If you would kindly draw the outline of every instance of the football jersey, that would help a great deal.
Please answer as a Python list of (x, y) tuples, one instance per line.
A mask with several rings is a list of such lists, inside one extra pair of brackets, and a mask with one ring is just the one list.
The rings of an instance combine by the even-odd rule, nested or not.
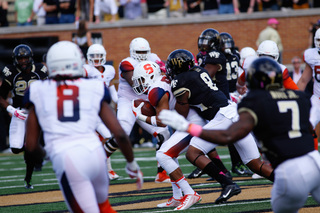
[(4, 77), (2, 84), (0, 88), (0, 94), (5, 100), (10, 90), (13, 94), (13, 107), (19, 107), (23, 108), (24, 107), (23, 102), (24, 93), (31, 83), (38, 80), (45, 79), (47, 78), (47, 67), (40, 63), (36, 63), (32, 65), (31, 73), (27, 73), (18, 69), (13, 65), (8, 65), (3, 68), (2, 73)]
[(110, 85), (110, 82), (114, 79), (115, 75), (115, 70), (113, 66), (109, 65), (103, 65), (104, 69), (105, 70), (101, 73), (98, 69), (91, 65), (87, 64), (86, 64), (82, 67), (84, 67), (86, 75), (86, 77), (92, 78), (96, 78), (101, 80), (105, 82), (107, 87), (111, 86)]
[(110, 102), (110, 96), (108, 90), (101, 80), (91, 79), (79, 79), (75, 80), (67, 80), (59, 82), (54, 80), (36, 81), (30, 87), (25, 96), (25, 103), (32, 103), (35, 107), (35, 111), (44, 135), (45, 147), (46, 150), (50, 156), (67, 148), (80, 143), (90, 149), (94, 149), (98, 146), (101, 146), (101, 143), (97, 136), (95, 131), (96, 125), (99, 120), (99, 114), (102, 101)]
[(256, 89), (249, 92), (238, 105), (238, 113), (247, 112), (251, 114), (255, 121), (255, 126), (253, 130), (255, 136), (262, 147), (261, 150), (264, 152), (274, 168), (282, 162), (288, 159), (300, 156), (314, 150), (313, 138), (310, 132), (309, 119), (309, 115), (311, 104), (309, 99), (305, 93), (301, 91), (291, 90), (283, 90), (285, 89), (270, 91)]
[(313, 72), (314, 83), (313, 86), (313, 94), (317, 96), (318, 97), (320, 97), (320, 54), (317, 48), (310, 48), (312, 49), (307, 49), (304, 54), (304, 61), (312, 68)]
[[(133, 90), (129, 83), (122, 77), (122, 73), (127, 72), (133, 71), (135, 66), (140, 62), (136, 60), (131, 57), (127, 57), (120, 62), (119, 67), (119, 76), (118, 95), (120, 97), (126, 97), (130, 99), (137, 99), (135, 98), (147, 99), (147, 95), (141, 94), (143, 95), (136, 95)], [(152, 53), (150, 53), (147, 60), (150, 61), (155, 62), (159, 60), (160, 62), (160, 59), (156, 54)]]
[(225, 54), (226, 58), (226, 67), (227, 73), (226, 78), (228, 82), (229, 93), (237, 91), (236, 86), (238, 76), (239, 58), (234, 54)]
[(149, 89), (148, 92), (148, 99), (152, 106), (157, 107), (159, 102), (164, 95), (168, 95), (169, 101), (169, 109), (172, 110), (174, 109), (176, 102), (176, 100), (172, 93), (171, 87), (170, 83), (171, 83), (169, 79), (165, 76), (160, 76), (152, 85)]
[(228, 105), (228, 100), (224, 94), (217, 87), (213, 82), (211, 78), (206, 70), (197, 66), (195, 66), (188, 71), (179, 74), (172, 80), (171, 85), (172, 91), (175, 97), (177, 97), (183, 94), (188, 91), (189, 93), (189, 98), (188, 102), (190, 107), (194, 108), (201, 117), (207, 120), (210, 120), (214, 118), (215, 114), (219, 111), (220, 107), (224, 107)]

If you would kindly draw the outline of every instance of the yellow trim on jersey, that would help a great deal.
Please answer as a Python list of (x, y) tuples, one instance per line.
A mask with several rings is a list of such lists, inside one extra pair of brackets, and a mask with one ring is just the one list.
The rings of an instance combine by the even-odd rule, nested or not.
[(251, 109), (244, 107), (242, 109), (241, 107), (238, 111), (239, 115), (241, 112), (248, 112), (253, 117), (255, 126), (256, 126), (258, 122), (258, 118), (254, 111), (251, 110)]
[(189, 94), (188, 98), (192, 97), (191, 96), (191, 93), (189, 89), (185, 88), (181, 88), (179, 89), (175, 91), (174, 91), (173, 95), (176, 97), (183, 95), (185, 92), (189, 92)]

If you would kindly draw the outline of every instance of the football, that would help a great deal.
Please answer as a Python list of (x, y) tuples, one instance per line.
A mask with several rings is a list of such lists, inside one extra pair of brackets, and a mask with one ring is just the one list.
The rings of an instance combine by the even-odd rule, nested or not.
[(134, 100), (134, 106), (137, 107), (143, 102), (144, 102), (144, 104), (141, 109), (141, 113), (144, 115), (149, 116), (154, 116), (156, 115), (156, 111), (154, 107), (152, 106), (150, 102), (142, 99), (138, 99)]

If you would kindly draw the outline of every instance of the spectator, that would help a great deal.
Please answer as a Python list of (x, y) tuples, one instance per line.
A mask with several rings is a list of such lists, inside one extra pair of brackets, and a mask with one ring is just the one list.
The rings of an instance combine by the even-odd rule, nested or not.
[(60, 24), (69, 23), (74, 23), (75, 21), (75, 15), (76, 7), (75, 9), (76, 4), (76, 0), (60, 0), (59, 3), (60, 18), (59, 21)]
[(238, 14), (239, 13), (238, 4), (237, 0), (220, 0), (219, 9), (219, 14), (230, 14), (234, 13)]
[(127, 19), (132, 20), (143, 17), (142, 16), (142, 10), (140, 2), (140, 0), (120, 0), (120, 4), (123, 5), (124, 14), (124, 18)]
[(201, 0), (184, 0), (184, 9), (186, 12), (186, 17), (190, 17), (199, 16), (202, 14), (200, 14), (201, 10), (200, 6)]
[(267, 23), (268, 23), (268, 25), (265, 29), (261, 31), (258, 38), (256, 42), (257, 48), (263, 41), (267, 40), (271, 40), (273, 41), (277, 44), (279, 51), (279, 57), (278, 62), (280, 63), (282, 62), (282, 58), (283, 46), (281, 40), (281, 38), (277, 30), (278, 28), (279, 22), (278, 20), (274, 18), (270, 18)]
[(31, 26), (32, 24), (32, 19), (34, 15), (33, 10), (33, 0), (16, 0), (15, 3), (14, 7), (15, 9), (15, 17), (17, 22), (17, 26)]
[(44, 9), (43, 4), (43, 0), (35, 0), (33, 6), (33, 12), (36, 14), (37, 18), (37, 26), (40, 26), (45, 24), (45, 20), (46, 12)]
[(5, 27), (9, 25), (8, 23), (7, 16), (8, 9), (8, 5), (7, 1), (0, 1), (0, 27)]
[(111, 23), (115, 21), (116, 21), (118, 12), (118, 7), (115, 0), (95, 0), (94, 5), (94, 9), (95, 23), (100, 23), (101, 20), (104, 20), (104, 15), (107, 14), (111, 14), (111, 19), (109, 20)]
[[(238, 7), (240, 12), (243, 13), (251, 14), (252, 12), (256, 10), (255, 7), (255, 0), (239, 0), (239, 7)], [(236, 11), (236, 8), (235, 9)]]
[(43, 0), (43, 5), (45, 12), (46, 10), (46, 15), (45, 20), (46, 18), (46, 24), (57, 24), (59, 23), (58, 12), (58, 0)]
[(93, 23), (94, 0), (77, 0), (76, 20), (78, 22), (80, 20), (85, 20), (91, 23), (92, 21)]
[(75, 35), (72, 40), (75, 43), (79, 46), (82, 51), (85, 58), (87, 59), (87, 51), (89, 47), (90, 46), (92, 45), (92, 41), (91, 32), (88, 31), (88, 22), (85, 20), (81, 20), (79, 23), (78, 29)]
[[(297, 84), (303, 72), (303, 68), (301, 66), (302, 61), (300, 57), (296, 56), (294, 57), (293, 57), (291, 62), (293, 66), (293, 69), (289, 74), (293, 81)], [(312, 96), (313, 92), (313, 78), (307, 85), (305, 91), (310, 97)]]
[(204, 16), (214, 15), (218, 14), (218, 4), (217, 0), (203, 0), (203, 4), (204, 4), (203, 10), (201, 14)]
[(309, 4), (308, 0), (293, 0), (293, 9), (305, 9), (309, 8)]
[(164, 0), (147, 0), (148, 10), (148, 18), (151, 19), (162, 19), (167, 17), (167, 10), (165, 6), (166, 5)]
[(257, 0), (258, 3), (262, 3), (262, 10), (265, 11), (275, 10), (279, 10), (279, 8), (278, 1), (276, 0)]
[(165, 8), (166, 6), (169, 10), (169, 17), (182, 17), (183, 15), (183, 0), (166, 0), (165, 3)]
[(147, 0), (141, 0), (140, 4), (142, 11), (142, 18), (147, 19), (148, 17), (148, 11)]

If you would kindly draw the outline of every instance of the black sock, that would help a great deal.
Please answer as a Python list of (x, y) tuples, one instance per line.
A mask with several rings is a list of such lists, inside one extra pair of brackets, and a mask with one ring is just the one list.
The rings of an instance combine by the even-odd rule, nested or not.
[(229, 151), (232, 164), (232, 167), (234, 167), (239, 164), (241, 165), (242, 163), (241, 157), (239, 156), (238, 152), (235, 147), (234, 144), (229, 144), (228, 147)]
[(222, 173), (221, 169), (220, 169), (212, 162), (210, 162), (210, 163), (206, 165), (207, 166), (203, 169), (203, 173), (204, 172), (219, 182), (222, 186), (223, 188), (226, 184), (227, 185), (233, 184), (233, 182), (227, 178), (224, 174), (220, 174)]
[(223, 172), (226, 173), (228, 171), (221, 160), (222, 159), (217, 158), (214, 158), (210, 160)]

